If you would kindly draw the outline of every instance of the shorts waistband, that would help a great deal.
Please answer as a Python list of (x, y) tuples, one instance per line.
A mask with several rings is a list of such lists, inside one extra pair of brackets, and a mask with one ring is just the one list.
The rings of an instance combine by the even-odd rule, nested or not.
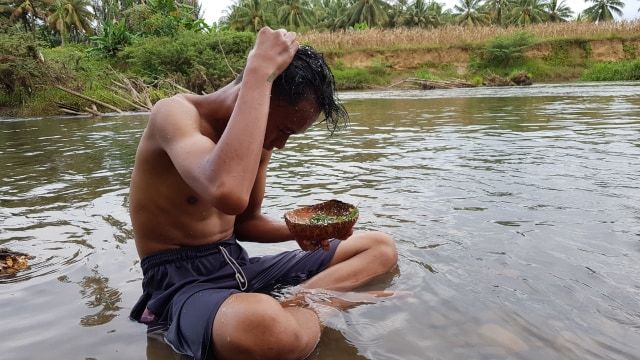
[(202, 257), (218, 253), (220, 252), (220, 247), (225, 246), (236, 245), (237, 241), (235, 236), (233, 236), (228, 239), (201, 246), (185, 247), (177, 248), (146, 256), (141, 261), (141, 266), (143, 274), (156, 267), (167, 264), (187, 260), (192, 260), (195, 258)]

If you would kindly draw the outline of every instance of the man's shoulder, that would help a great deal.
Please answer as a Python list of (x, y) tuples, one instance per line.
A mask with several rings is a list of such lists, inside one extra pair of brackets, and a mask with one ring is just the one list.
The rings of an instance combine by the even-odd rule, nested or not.
[(190, 118), (197, 119), (199, 114), (198, 110), (192, 101), (191, 101), (182, 94), (177, 95), (159, 100), (152, 108), (150, 116), (150, 121), (154, 122), (157, 121), (171, 121), (180, 118)]

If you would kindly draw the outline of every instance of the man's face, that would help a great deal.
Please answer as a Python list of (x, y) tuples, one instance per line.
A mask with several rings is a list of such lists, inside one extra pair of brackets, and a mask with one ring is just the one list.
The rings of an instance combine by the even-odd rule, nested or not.
[(317, 119), (320, 112), (313, 99), (305, 98), (296, 105), (293, 106), (277, 100), (271, 102), (263, 148), (267, 150), (272, 150), (275, 148), (282, 149), (285, 145), (289, 137), (294, 134), (300, 134), (307, 130)]

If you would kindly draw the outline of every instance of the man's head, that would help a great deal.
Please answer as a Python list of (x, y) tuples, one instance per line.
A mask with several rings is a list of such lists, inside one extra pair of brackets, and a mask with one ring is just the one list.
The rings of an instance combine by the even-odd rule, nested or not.
[[(268, 149), (283, 147), (290, 135), (304, 132), (308, 128), (315, 122), (322, 112), (327, 128), (332, 132), (349, 124), (349, 117), (344, 107), (336, 100), (335, 80), (322, 55), (310, 46), (301, 45), (291, 63), (273, 82), (271, 96), (271, 103), (264, 147)], [(240, 82), (242, 74), (236, 81)]]
[(298, 105), (303, 99), (308, 98), (313, 100), (318, 108), (323, 114), (327, 126), (332, 132), (339, 128), (348, 124), (348, 114), (342, 105), (337, 102), (334, 77), (325, 61), (323, 56), (310, 46), (301, 45), (297, 51), (291, 63), (274, 81), (272, 89), (272, 101), (278, 101), (293, 106)]

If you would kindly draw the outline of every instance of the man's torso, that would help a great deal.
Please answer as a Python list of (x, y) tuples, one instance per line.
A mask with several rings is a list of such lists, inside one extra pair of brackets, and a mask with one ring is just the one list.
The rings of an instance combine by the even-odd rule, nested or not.
[[(166, 152), (156, 139), (154, 120), (152, 116), (143, 134), (138, 147), (131, 182), (129, 201), (130, 211), (138, 253), (141, 257), (167, 250), (187, 246), (199, 246), (227, 239), (233, 234), (235, 216), (224, 214), (202, 199), (182, 178)], [(214, 141), (217, 138), (210, 124), (199, 115), (192, 115), (179, 119), (171, 119), (171, 121), (197, 121), (202, 134)], [(194, 106), (183, 98), (176, 105), (180, 106)]]

